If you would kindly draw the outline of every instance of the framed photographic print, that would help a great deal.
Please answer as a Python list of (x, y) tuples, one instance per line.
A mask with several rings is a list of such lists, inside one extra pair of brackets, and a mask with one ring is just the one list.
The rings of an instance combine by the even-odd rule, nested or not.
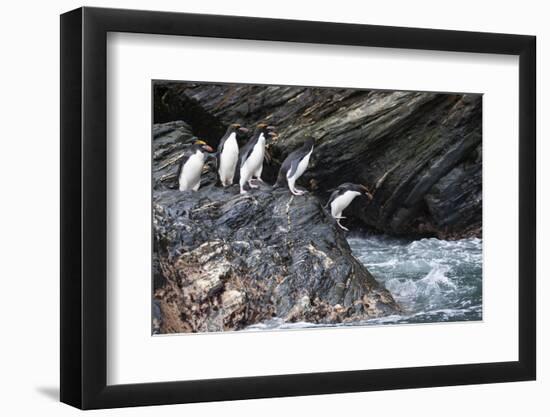
[(526, 36), (243, 17), (89, 8), (82, 8), (61, 15), (61, 401), (85, 409), (531, 380), (536, 376), (535, 327), (535, 37)]

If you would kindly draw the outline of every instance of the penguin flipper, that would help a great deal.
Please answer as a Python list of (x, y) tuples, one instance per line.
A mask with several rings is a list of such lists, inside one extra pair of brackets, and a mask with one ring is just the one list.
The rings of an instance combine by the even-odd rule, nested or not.
[(340, 191), (337, 187), (331, 194), (328, 201), (327, 202), (325, 206), (327, 208), (329, 208), (331, 203), (340, 195)]
[(214, 161), (214, 167), (215, 171), (217, 171), (220, 165), (221, 150), (220, 152), (219, 150), (216, 152), (211, 156)]
[(249, 157), (252, 152), (254, 147), (254, 143), (250, 142), (243, 148), (242, 147), (242, 151), (239, 156), (240, 164), (239, 162), (239, 167), (243, 167), (242, 166), (246, 161)]
[(286, 178), (291, 177), (296, 173), (300, 160), (296, 158), (297, 159), (292, 159), (290, 165), (290, 169), (288, 169), (287, 176), (288, 177)]
[(287, 175), (289, 168), (289, 162), (288, 158), (283, 161), (283, 163), (279, 170), (276, 182), (273, 187), (275, 188), (279, 188), (285, 186), (287, 182)]

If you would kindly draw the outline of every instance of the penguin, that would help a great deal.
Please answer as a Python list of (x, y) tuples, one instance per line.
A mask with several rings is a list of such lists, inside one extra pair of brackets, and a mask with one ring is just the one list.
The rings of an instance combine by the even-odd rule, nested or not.
[(197, 191), (200, 186), (200, 179), (203, 167), (207, 159), (215, 155), (207, 152), (213, 152), (212, 148), (202, 140), (197, 140), (193, 145), (186, 149), (181, 160), (178, 177), (180, 191), (186, 191), (190, 190)]
[(265, 155), (265, 144), (268, 137), (276, 136), (273, 126), (268, 126), (265, 122), (257, 125), (253, 135), (246, 145), (242, 149), (240, 157), (240, 177), (239, 182), (241, 195), (246, 193), (245, 187), (247, 184), (252, 188), (257, 188), (258, 186), (252, 184), (252, 180), (257, 180), (262, 183), (261, 175), (263, 167), (263, 162)]
[(239, 148), (238, 139), (239, 133), (247, 133), (249, 130), (243, 127), (239, 124), (236, 123), (229, 126), (225, 134), (221, 139), (216, 152), (218, 174), (220, 179), (221, 185), (225, 187), (232, 185), (239, 157)]
[(297, 195), (301, 195), (305, 193), (305, 191), (299, 190), (296, 189), (295, 184), (296, 180), (304, 173), (307, 168), (311, 154), (312, 154), (314, 146), (314, 139), (308, 138), (300, 148), (292, 152), (286, 157), (281, 166), (275, 186), (278, 187), (288, 184), (288, 187), (292, 194)]
[(365, 186), (351, 183), (343, 183), (336, 188), (331, 195), (327, 203), (326, 207), (330, 207), (331, 216), (336, 219), (338, 226), (344, 230), (348, 231), (350, 230), (340, 224), (340, 220), (346, 218), (342, 216), (342, 212), (346, 209), (357, 196), (362, 195), (366, 195), (371, 201), (373, 197)]

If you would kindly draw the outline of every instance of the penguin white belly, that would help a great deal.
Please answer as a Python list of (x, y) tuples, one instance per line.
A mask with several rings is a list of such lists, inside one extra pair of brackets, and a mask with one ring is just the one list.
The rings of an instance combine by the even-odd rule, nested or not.
[(249, 179), (253, 176), (257, 176), (261, 175), (263, 164), (265, 148), (265, 139), (263, 134), (261, 134), (256, 143), (251, 153), (248, 158), (245, 162), (241, 171), (241, 176), (244, 169), (245, 176)]
[(226, 141), (223, 147), (223, 150), (220, 156), (220, 166), (218, 171), (222, 185), (232, 185), (236, 166), (237, 165), (239, 149), (238, 146), (235, 133), (232, 133), (230, 137)]
[(179, 179), (179, 191), (186, 191), (192, 189), (196, 191), (200, 185), (200, 179), (202, 171), (204, 164), (204, 157), (201, 152), (197, 152), (188, 158), (181, 171)]
[(335, 198), (331, 203), (331, 215), (334, 217), (341, 217), (342, 212), (349, 206), (356, 196), (360, 195), (360, 193), (356, 191), (346, 191), (341, 195)]
[(291, 178), (295, 181), (304, 173), (307, 168), (311, 154), (312, 154), (312, 149), (298, 164), (296, 171), (293, 176), (288, 178)]

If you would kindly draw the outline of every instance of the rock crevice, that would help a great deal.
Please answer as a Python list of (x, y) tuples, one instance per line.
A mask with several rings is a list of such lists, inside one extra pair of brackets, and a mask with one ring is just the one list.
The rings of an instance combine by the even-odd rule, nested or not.
[(264, 167), (263, 180), (273, 183), (283, 159), (309, 137), (315, 139), (316, 145), (307, 171), (299, 181), (322, 199), (328, 199), (329, 190), (344, 182), (363, 183), (376, 191), (371, 204), (356, 200), (347, 215), (356, 225), (395, 235), (422, 235), (449, 238), (481, 235), (481, 196), (482, 96), (478, 94), (445, 94), (441, 93), (361, 90), (352, 89), (181, 83), (159, 82), (154, 87), (155, 102), (154, 117), (156, 123), (184, 120), (193, 134), (202, 137), (215, 147), (229, 123), (240, 123), (248, 127), (264, 121), (277, 126), (280, 138), (267, 144), (272, 159)]

